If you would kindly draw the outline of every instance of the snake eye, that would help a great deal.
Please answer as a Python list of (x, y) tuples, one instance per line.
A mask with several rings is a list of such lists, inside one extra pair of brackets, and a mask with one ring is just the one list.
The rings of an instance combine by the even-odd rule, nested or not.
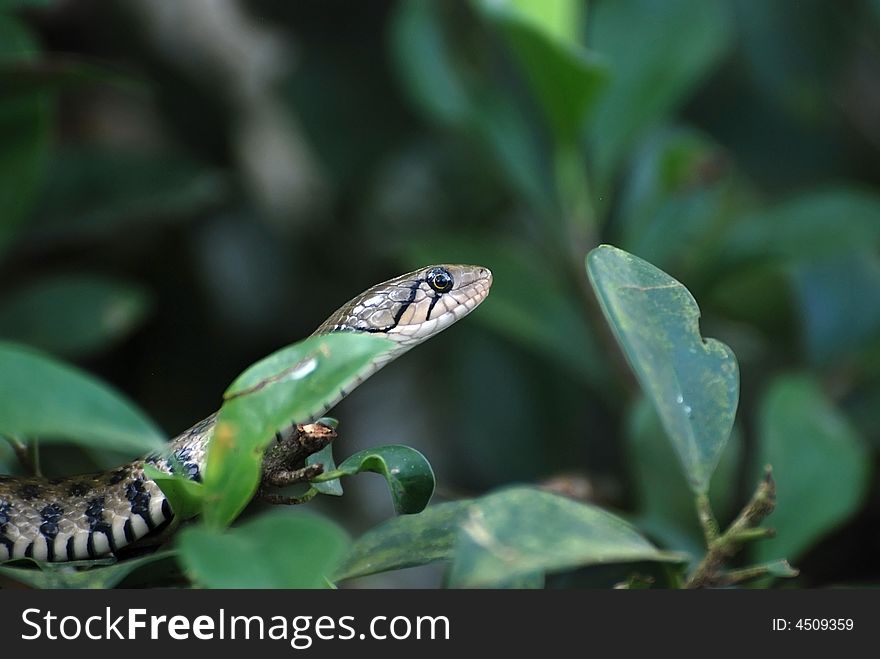
[(427, 273), (427, 281), (434, 290), (439, 293), (447, 293), (453, 286), (453, 277), (445, 268), (434, 268)]

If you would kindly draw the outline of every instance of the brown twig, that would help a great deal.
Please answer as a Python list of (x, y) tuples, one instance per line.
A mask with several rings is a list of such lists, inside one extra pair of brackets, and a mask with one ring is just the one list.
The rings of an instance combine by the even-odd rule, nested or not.
[[(744, 543), (773, 536), (774, 530), (759, 527), (762, 521), (775, 510), (776, 496), (776, 489), (772, 474), (772, 470), (768, 464), (764, 475), (751, 499), (734, 521), (723, 534), (712, 533), (705, 523), (708, 550), (705, 556), (684, 585), (688, 589), (726, 585), (759, 576), (754, 570), (763, 566), (758, 566), (739, 571), (724, 573), (723, 568), (725, 563), (737, 553)], [(698, 497), (698, 507), (703, 522), (703, 508), (708, 503), (704, 501), (702, 507)]]

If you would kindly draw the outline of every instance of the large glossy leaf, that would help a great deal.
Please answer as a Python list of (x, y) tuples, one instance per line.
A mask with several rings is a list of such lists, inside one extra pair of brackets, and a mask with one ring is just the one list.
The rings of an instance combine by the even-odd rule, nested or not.
[[(140, 558), (127, 560), (103, 566), (104, 561), (81, 561), (74, 564), (54, 563), (24, 559), (0, 566), (0, 582), (4, 578), (38, 589), (104, 589), (113, 588), (136, 572), (150, 568), (150, 583), (157, 584), (157, 570), (174, 570), (173, 560), (177, 552), (172, 551), (162, 551)], [(76, 566), (92, 563), (91, 569), (81, 570)], [(19, 564), (28, 564), (38, 569), (15, 567)]]
[(719, 60), (730, 44), (731, 26), (720, 0), (615, 0), (596, 4), (590, 15), (588, 46), (608, 59), (611, 69), (611, 83), (600, 101), (590, 124), (590, 137), (594, 157), (595, 175), (601, 189), (607, 184), (626, 152), (645, 131), (665, 118), (679, 105)]
[(211, 588), (323, 588), (336, 569), (350, 542), (344, 531), (331, 522), (315, 516), (276, 509), (236, 528), (224, 531), (201, 526), (185, 529), (179, 536), (180, 560), (187, 573), (195, 583)]
[(220, 526), (229, 524), (249, 501), (259, 483), (263, 450), (276, 431), (295, 423), (306, 423), (320, 416), (358, 382), (359, 377), (375, 359), (392, 345), (388, 339), (365, 334), (337, 333), (329, 335), (313, 337), (283, 349), (256, 363), (239, 376), (226, 391), (208, 453), (205, 478), (205, 521), (210, 525)]
[(345, 460), (333, 471), (327, 472), (316, 480), (330, 480), (343, 476), (348, 476), (363, 472), (374, 472), (383, 476), (388, 484), (395, 510), (399, 514), (408, 514), (419, 513), (426, 507), (434, 492), (435, 480), (433, 471), (425, 456), (415, 449), (401, 445), (389, 445), (369, 449), (356, 453)]
[(493, 586), (541, 572), (557, 572), (588, 565), (645, 561), (681, 561), (680, 556), (659, 551), (625, 521), (597, 507), (531, 488), (518, 487), (500, 491), (477, 500), (463, 519), (448, 579), (450, 585), (460, 587), (478, 587)]
[(0, 343), (0, 434), (17, 437), (69, 441), (86, 447), (110, 449), (133, 452), (144, 452), (164, 447), (163, 436), (153, 423), (119, 394), (86, 373), (25, 347), (8, 343)]
[[(0, 248), (6, 243), (19, 223), (25, 218), (35, 200), (48, 158), (50, 134), (50, 96), (40, 92), (16, 94), (7, 92), (4, 79), (0, 78), (0, 175)], [(32, 59), (37, 50), (35, 42), (25, 27), (11, 15), (0, 14), (0, 63), (15, 63)]]
[(824, 396), (817, 381), (807, 375), (786, 375), (776, 379), (764, 396), (759, 412), (758, 455), (759, 465), (771, 464), (777, 485), (777, 507), (766, 523), (777, 530), (775, 537), (755, 545), (756, 554), (762, 560), (783, 558), (793, 560), (817, 540), (845, 522), (859, 508), (867, 491), (871, 467), (871, 459), (864, 442), (841, 413)]
[(148, 307), (148, 298), (144, 290), (130, 284), (102, 277), (77, 275), (46, 277), (16, 291), (0, 303), (0, 337), (24, 343), (65, 356), (80, 356), (107, 347), (130, 331), (143, 319)]
[(739, 379), (737, 362), (731, 350), (717, 340), (701, 338), (699, 327), (699, 308), (688, 290), (673, 278), (645, 261), (612, 246), (599, 246), (587, 256), (587, 271), (603, 312), (635, 373), (644, 392), (653, 403), (684, 467), (689, 484), (695, 492), (706, 493), (709, 481), (731, 432), (738, 402)]
[(355, 541), (336, 574), (336, 580), (349, 579), (387, 571), (422, 565), (436, 561), (451, 559), (458, 532), (458, 525), (473, 501), (465, 500), (434, 505), (415, 515), (407, 515), (393, 518), (368, 531)]

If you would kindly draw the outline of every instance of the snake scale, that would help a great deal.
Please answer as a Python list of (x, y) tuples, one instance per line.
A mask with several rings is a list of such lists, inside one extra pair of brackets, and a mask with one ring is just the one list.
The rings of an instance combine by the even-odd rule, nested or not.
[[(216, 417), (214, 413), (173, 439), (163, 455), (151, 455), (106, 472), (59, 478), (0, 476), (0, 561), (24, 557), (57, 562), (103, 557), (166, 528), (174, 516), (174, 511), (156, 483), (144, 474), (144, 465), (148, 462), (169, 474), (171, 461), (182, 466), (187, 478), (200, 481), (204, 470), (206, 453)], [(371, 374), (417, 344), (435, 335), (469, 313), (486, 298), (492, 283), (492, 272), (480, 266), (454, 265), (435, 265), (416, 270), (372, 287), (339, 308), (314, 332), (313, 336), (337, 332), (363, 332), (381, 335), (393, 341), (391, 347), (348, 383), (324, 411), (328, 410)], [(278, 438), (296, 431), (296, 426), (292, 424), (275, 434)]]

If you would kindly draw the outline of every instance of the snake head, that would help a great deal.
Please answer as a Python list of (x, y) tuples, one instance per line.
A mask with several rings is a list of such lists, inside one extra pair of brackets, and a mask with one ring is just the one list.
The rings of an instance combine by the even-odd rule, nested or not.
[(398, 342), (402, 348), (409, 348), (438, 333), (472, 311), (487, 297), (492, 283), (492, 272), (483, 266), (442, 264), (424, 267), (371, 287), (345, 304), (324, 322), (315, 334), (339, 331), (347, 331), (373, 333)]

